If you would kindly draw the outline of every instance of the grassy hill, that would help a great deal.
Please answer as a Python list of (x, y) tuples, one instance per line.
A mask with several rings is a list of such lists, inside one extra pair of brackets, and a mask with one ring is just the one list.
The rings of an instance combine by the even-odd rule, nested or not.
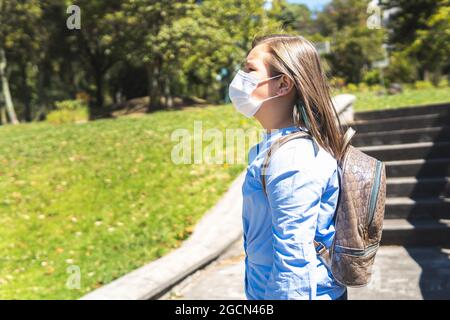
[[(42, 123), (0, 127), (0, 278), (0, 299), (40, 299), (44, 298), (73, 299), (167, 253), (178, 246), (192, 231), (192, 227), (209, 208), (213, 206), (236, 176), (245, 168), (246, 164), (174, 164), (171, 159), (172, 148), (177, 142), (171, 140), (171, 133), (178, 128), (184, 128), (193, 133), (193, 122), (201, 120), (203, 129), (216, 128), (224, 132), (226, 128), (254, 128), (256, 123), (241, 116), (229, 105), (188, 108), (183, 111), (161, 111), (149, 115), (58, 126)], [(75, 266), (81, 270), (81, 289), (69, 289), (65, 286), (71, 275), (69, 266)]]

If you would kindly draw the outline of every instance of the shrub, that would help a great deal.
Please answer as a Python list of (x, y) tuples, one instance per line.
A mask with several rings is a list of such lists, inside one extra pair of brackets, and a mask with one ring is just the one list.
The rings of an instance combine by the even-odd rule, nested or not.
[(375, 84), (371, 86), (370, 87), (370, 91), (375, 92), (379, 92), (383, 91), (384, 87), (379, 84)]
[(417, 72), (417, 62), (413, 59), (408, 56), (407, 52), (400, 51), (398, 52), (393, 52), (390, 57), (390, 63), (385, 71), (385, 78), (391, 82), (404, 83), (413, 83), (416, 78)]
[(440, 88), (445, 88), (449, 86), (449, 83), (447, 78), (444, 78), (440, 80), (437, 86)]
[(87, 121), (88, 117), (88, 113), (87, 110), (76, 110), (72, 111), (68, 110), (57, 110), (50, 112), (47, 116), (47, 122), (55, 124), (74, 123)]
[(79, 100), (63, 100), (55, 103), (56, 109), (48, 114), (46, 118), (47, 122), (55, 124), (71, 123), (82, 122), (87, 121), (88, 117), (88, 110), (87, 106), (83, 101)]
[(348, 92), (352, 92), (350, 93), (357, 92), (358, 92), (358, 87), (357, 85), (353, 83), (350, 83), (346, 86), (345, 91)]
[(77, 100), (66, 100), (55, 102), (56, 109), (59, 110), (67, 110), (71, 111), (85, 108), (86, 107), (87, 107), (83, 101), (81, 100), (75, 99)]
[(361, 92), (368, 92), (369, 90), (369, 86), (364, 82), (360, 82), (362, 83), (359, 83), (358, 87), (358, 91)]
[(345, 80), (343, 78), (339, 77), (335, 76), (337, 77), (333, 77), (330, 81), (330, 85), (332, 88), (339, 89), (343, 88), (345, 85)]
[(416, 81), (414, 85), (415, 89), (426, 89), (433, 88), (433, 84), (431, 82), (427, 81)]
[(365, 83), (368, 85), (372, 85), (379, 84), (381, 81), (380, 71), (378, 69), (374, 69), (365, 73), (364, 77), (363, 78), (364, 83)]

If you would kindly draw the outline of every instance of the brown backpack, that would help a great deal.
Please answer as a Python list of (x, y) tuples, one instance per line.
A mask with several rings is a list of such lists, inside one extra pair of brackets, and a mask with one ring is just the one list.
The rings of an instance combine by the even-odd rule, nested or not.
[[(349, 144), (350, 140), (356, 131), (349, 127), (344, 136), (344, 153), (338, 164), (340, 190), (335, 213), (335, 235), (334, 240), (330, 248), (314, 240), (314, 244), (319, 258), (326, 266), (338, 282), (344, 286), (357, 287), (368, 285), (371, 277), (371, 271), (375, 256), (380, 243), (382, 232), (385, 207), (386, 187), (385, 163), (362, 152)], [(290, 140), (298, 138), (308, 138), (312, 140), (315, 152), (319, 149), (310, 134), (304, 131), (298, 131), (284, 136), (272, 143), (263, 162), (261, 178), (264, 192), (266, 192), (265, 177), (270, 158), (277, 149)]]

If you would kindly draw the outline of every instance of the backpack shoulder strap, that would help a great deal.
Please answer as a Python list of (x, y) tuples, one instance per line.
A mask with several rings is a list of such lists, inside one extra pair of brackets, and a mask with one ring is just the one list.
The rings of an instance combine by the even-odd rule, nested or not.
[(343, 139), (343, 143), (342, 147), (341, 154), (345, 151), (351, 140), (353, 136), (356, 132), (353, 128), (349, 127), (348, 128), (345, 133)]
[(261, 178), (263, 189), (263, 190), (266, 194), (266, 171), (269, 165), (270, 160), (273, 154), (283, 145), (289, 141), (294, 139), (301, 138), (307, 138), (312, 139), (311, 135), (309, 133), (302, 131), (298, 131), (284, 136), (273, 142), (269, 148), (262, 164), (261, 171)]

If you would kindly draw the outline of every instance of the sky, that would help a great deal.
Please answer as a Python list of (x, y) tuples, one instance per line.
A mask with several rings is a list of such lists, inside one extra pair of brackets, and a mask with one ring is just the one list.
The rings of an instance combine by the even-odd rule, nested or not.
[(314, 11), (318, 11), (322, 10), (324, 6), (330, 2), (332, 0), (287, 0), (287, 2), (292, 3), (296, 3), (303, 4), (307, 5), (309, 9)]

